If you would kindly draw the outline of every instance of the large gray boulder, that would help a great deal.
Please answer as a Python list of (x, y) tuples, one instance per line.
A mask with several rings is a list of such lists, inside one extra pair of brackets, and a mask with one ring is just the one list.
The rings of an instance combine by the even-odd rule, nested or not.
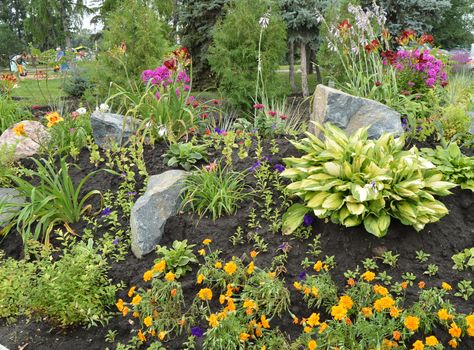
[(120, 145), (125, 145), (134, 132), (138, 129), (140, 121), (134, 118), (106, 112), (96, 111), (91, 116), (91, 124), (95, 141), (101, 148), (105, 148), (109, 147), (113, 144)]
[[(400, 114), (387, 106), (376, 101), (368, 99), (350, 95), (339, 90), (322, 85), (318, 85), (314, 94), (313, 109), (310, 120), (322, 124), (329, 122), (344, 130), (350, 135), (359, 129), (370, 125), (368, 132), (370, 138), (377, 138), (386, 132), (395, 133), (397, 136), (403, 133)], [(319, 132), (311, 122), (310, 131), (318, 134)]]
[[(8, 129), (4, 131), (0, 138), (0, 152), (12, 152), (12, 157), (16, 160), (32, 156), (38, 153), (42, 146), (46, 148), (49, 137), (49, 132), (40, 122), (27, 120), (15, 124)], [(20, 135), (16, 135), (14, 129), (21, 124), (23, 124), (24, 133)]]
[(183, 181), (187, 172), (180, 170), (170, 170), (158, 175), (154, 175), (150, 177), (145, 194), (139, 198), (132, 209), (131, 216), (131, 245), (132, 251), (137, 258), (141, 258), (145, 255), (153, 251), (162, 238), (166, 221), (170, 217), (176, 215), (181, 202), (180, 195), (183, 185)]
[[(11, 188), (0, 188), (0, 228), (2, 225), (3, 221), (8, 219), (14, 212), (20, 210), (20, 205), (25, 202), (24, 197), (20, 196), (18, 190)], [(3, 208), (3, 203), (10, 203), (7, 208)], [(18, 203), (18, 206), (14, 205)]]

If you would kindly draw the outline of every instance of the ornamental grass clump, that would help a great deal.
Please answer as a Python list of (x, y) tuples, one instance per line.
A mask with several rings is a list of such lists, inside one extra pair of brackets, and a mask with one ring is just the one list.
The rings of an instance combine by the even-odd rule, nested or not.
[(397, 138), (391, 134), (385, 134), (376, 140), (368, 140), (367, 128), (360, 129), (350, 137), (337, 127), (329, 124), (316, 126), (324, 133), (324, 141), (308, 133), (308, 137), (298, 142), (292, 142), (297, 149), (305, 154), (300, 158), (294, 157), (284, 159), (287, 166), (282, 176), (293, 180), (287, 189), (302, 199), (303, 203), (294, 204), (283, 217), (283, 234), (290, 234), (303, 222), (305, 214), (311, 211), (319, 218), (329, 219), (333, 222), (348, 227), (358, 226), (363, 223), (366, 230), (378, 237), (386, 235), (392, 217), (400, 220), (403, 224), (412, 226), (418, 231), (422, 230), (426, 224), (436, 222), (449, 212), (444, 204), (435, 199), (434, 195), (448, 195), (455, 184), (443, 180), (443, 174), (437, 170), (434, 164), (419, 155), (416, 147), (404, 151), (404, 137)]

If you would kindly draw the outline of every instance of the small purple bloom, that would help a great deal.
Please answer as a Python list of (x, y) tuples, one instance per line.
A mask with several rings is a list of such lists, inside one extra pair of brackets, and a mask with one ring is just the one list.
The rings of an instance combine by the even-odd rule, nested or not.
[(223, 135), (225, 134), (225, 130), (221, 130), (221, 129), (216, 127), (214, 130), (218, 135)]
[(278, 249), (280, 249), (285, 253), (287, 253), (290, 249), (291, 247), (289, 243), (288, 242), (284, 242), (278, 246)]
[(197, 338), (201, 338), (203, 336), (204, 332), (200, 327), (196, 326), (197, 327), (192, 327), (191, 330), (191, 335), (197, 337)]
[(305, 271), (303, 271), (301, 272), (300, 273), (298, 277), (300, 281), (305, 280), (307, 275)]
[(253, 172), (258, 168), (262, 165), (261, 164), (260, 160), (259, 160), (255, 162), (250, 169), (251, 172)]
[(111, 212), (111, 209), (108, 207), (104, 208), (103, 210), (100, 214), (101, 217), (107, 216), (111, 214), (112, 210)]
[(112, 243), (114, 245), (118, 245), (120, 241), (120, 238), (115, 238)]
[(281, 164), (275, 164), (274, 167), (274, 169), (278, 171), (280, 173), (281, 173), (285, 170), (285, 166)]
[(129, 196), (133, 196), (137, 194), (137, 192), (133, 191), (132, 192), (128, 192), (127, 195)]
[(310, 226), (312, 225), (314, 221), (314, 217), (310, 214), (305, 214), (304, 219), (304, 226)]

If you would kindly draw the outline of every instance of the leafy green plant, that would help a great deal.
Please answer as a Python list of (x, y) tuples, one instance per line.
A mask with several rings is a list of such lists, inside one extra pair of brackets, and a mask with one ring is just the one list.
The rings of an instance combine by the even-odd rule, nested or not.
[(468, 280), (462, 280), (457, 284), (457, 288), (458, 290), (454, 295), (458, 297), (462, 298), (467, 301), (474, 293), (474, 289), (472, 286), (472, 281)]
[(159, 257), (156, 261), (162, 260), (166, 261), (166, 265), (167, 269), (173, 272), (176, 276), (178, 278), (185, 275), (187, 272), (192, 270), (190, 264), (198, 262), (195, 255), (191, 249), (196, 245), (188, 244), (187, 240), (179, 241), (175, 240), (172, 244), (172, 248), (168, 248), (164, 246), (157, 245), (156, 252)]
[(437, 168), (440, 171), (445, 175), (448, 181), (458, 184), (463, 189), (469, 189), (474, 192), (474, 157), (470, 157), (463, 155), (459, 147), (456, 143), (449, 143), (446, 148), (439, 146), (435, 149), (427, 148), (423, 148), (422, 151), (425, 157), (431, 161)]
[(218, 164), (214, 164), (214, 169), (207, 170), (206, 168), (200, 169), (193, 172), (186, 177), (182, 194), (183, 198), (182, 209), (189, 209), (202, 217), (208, 213), (214, 221), (215, 220), (225, 214), (234, 214), (238, 207), (240, 202), (250, 196), (250, 192), (245, 182), (246, 174), (230, 170), (226, 167), (222, 167)]
[(463, 270), (468, 268), (470, 267), (473, 271), (474, 269), (474, 247), (470, 248), (468, 248), (463, 251), (453, 255), (451, 259), (453, 260), (454, 264), (453, 269), (459, 270)]
[[(86, 203), (90, 198), (97, 195), (102, 198), (101, 192), (93, 189), (82, 196), (81, 192), (85, 184), (97, 171), (89, 172), (76, 186), (73, 182), (69, 172), (69, 165), (63, 157), (59, 161), (59, 167), (54, 166), (54, 160), (38, 159), (33, 159), (36, 169), (28, 171), (28, 175), (39, 180), (39, 184), (36, 185), (16, 175), (8, 175), (21, 195), (27, 201), (21, 205), (21, 210), (12, 214), (7, 220), (5, 227), (1, 232), (6, 235), (14, 225), (22, 236), (24, 244), (30, 239), (37, 240), (43, 239), (48, 243), (50, 233), (55, 225), (64, 224), (69, 231), (73, 232), (69, 224), (79, 221), (82, 215), (92, 209), (92, 205)], [(0, 211), (6, 210), (10, 207), (17, 207), (17, 203), (0, 203)]]
[(427, 261), (430, 256), (430, 254), (426, 253), (422, 250), (418, 250), (420, 251), (416, 251), (416, 260), (417, 260), (421, 263), (423, 263)]
[(29, 115), (24, 111), (22, 111), (14, 100), (9, 97), (4, 95), (0, 93), (0, 134), (10, 127), (17, 123), (21, 121), (25, 115)]
[(206, 153), (207, 153), (207, 145), (194, 145), (191, 141), (186, 143), (171, 144), (167, 153), (163, 155), (166, 165), (172, 167), (179, 166), (188, 171), (192, 168), (191, 167), (201, 160), (207, 161)]
[(305, 202), (292, 205), (283, 217), (283, 234), (290, 234), (302, 224), (305, 214), (311, 211), (319, 218), (327, 218), (334, 222), (348, 227), (357, 226), (363, 223), (366, 230), (378, 237), (384, 236), (387, 232), (392, 217), (396, 218), (406, 225), (412, 226), (418, 231), (422, 230), (427, 223), (435, 222), (448, 213), (444, 204), (435, 199), (433, 195), (448, 195), (455, 184), (442, 180), (443, 176), (432, 163), (421, 157), (415, 147), (409, 150), (404, 150), (404, 137), (396, 139), (394, 135), (386, 134), (375, 140), (368, 140), (367, 128), (360, 129), (351, 136), (347, 136), (341, 129), (327, 123), (325, 127), (317, 125), (324, 135), (324, 141), (309, 133), (307, 138), (299, 142), (292, 142), (295, 147), (305, 154), (300, 158), (293, 157), (284, 159), (288, 167), (281, 175), (294, 181), (288, 186), (288, 190), (301, 198)]

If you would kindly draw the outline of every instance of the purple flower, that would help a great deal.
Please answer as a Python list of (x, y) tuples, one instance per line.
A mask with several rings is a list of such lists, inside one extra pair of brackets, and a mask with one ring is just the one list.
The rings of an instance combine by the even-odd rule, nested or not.
[(192, 327), (191, 330), (191, 335), (195, 337), (200, 338), (203, 336), (204, 332), (200, 327), (196, 326), (197, 327)]
[(290, 249), (291, 247), (289, 243), (288, 242), (284, 242), (278, 246), (278, 249), (280, 249), (285, 253), (287, 253)]
[(114, 245), (118, 245), (120, 241), (120, 238), (115, 238), (112, 243)]
[(133, 196), (137, 194), (137, 192), (133, 191), (129, 192), (127, 192), (128, 197), (129, 196)]
[(261, 161), (259, 160), (257, 160), (252, 166), (250, 169), (251, 172), (255, 171), (255, 170), (261, 166)]
[(305, 280), (307, 275), (305, 271), (304, 271), (300, 272), (300, 273), (298, 277), (298, 279), (302, 281), (303, 280)]
[(161, 96), (159, 92), (157, 91), (155, 94), (156, 99), (159, 100), (161, 99)]
[(111, 212), (111, 209), (108, 207), (104, 208), (103, 210), (100, 214), (101, 217), (107, 216), (111, 214), (112, 210)]
[(304, 226), (310, 226), (312, 225), (314, 221), (314, 217), (310, 214), (305, 214), (303, 222), (304, 224)]
[(219, 135), (223, 135), (225, 134), (225, 130), (221, 130), (221, 129), (217, 127), (213, 130)]
[(281, 173), (285, 170), (285, 166), (281, 164), (275, 164), (274, 169), (280, 173)]

